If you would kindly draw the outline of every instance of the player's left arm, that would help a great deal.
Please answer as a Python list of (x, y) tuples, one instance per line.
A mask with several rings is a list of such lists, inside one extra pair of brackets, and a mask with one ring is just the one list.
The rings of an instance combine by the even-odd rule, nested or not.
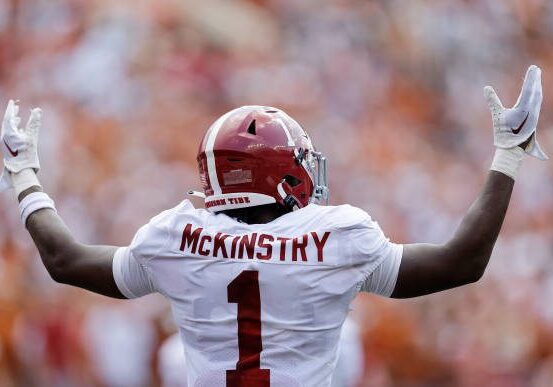
[(507, 109), (503, 107), (494, 90), (489, 86), (485, 88), (485, 94), (492, 113), (496, 153), (486, 182), (479, 196), (470, 208), (451, 240), (442, 245), (422, 244), (414, 244), (404, 245), (403, 254), (395, 287), (391, 296), (395, 298), (415, 297), (440, 291), (475, 282), (481, 278), (486, 268), (505, 216), (509, 203), (516, 176), (525, 152), (540, 159), (547, 158), (538, 145), (535, 132), (542, 100), (541, 71), (537, 66), (531, 66), (528, 70), (519, 99), (513, 108)]
[(395, 288), (391, 296), (395, 298), (403, 298), (414, 297), (449, 289), (478, 281), (483, 275), (502, 225), (508, 206), (514, 184), (514, 180), (505, 174), (490, 170), (485, 186), (477, 199), (471, 207), (451, 240), (442, 245), (416, 243), (404, 245), (401, 263)]
[(32, 110), (27, 125), (23, 128), (19, 128), (18, 105), (10, 100), (3, 120), (0, 146), (4, 157), (4, 168), (0, 181), (0, 191), (13, 187), (20, 203), (21, 218), (35, 243), (45, 267), (52, 278), (58, 282), (86, 289), (90, 291), (114, 298), (125, 298), (119, 290), (114, 279), (112, 268), (113, 257), (117, 248), (112, 246), (93, 246), (80, 243), (74, 237), (55, 210), (54, 203), (42, 190), (36, 174), (40, 166), (37, 151), (38, 136), (41, 120), (41, 111), (37, 108)]

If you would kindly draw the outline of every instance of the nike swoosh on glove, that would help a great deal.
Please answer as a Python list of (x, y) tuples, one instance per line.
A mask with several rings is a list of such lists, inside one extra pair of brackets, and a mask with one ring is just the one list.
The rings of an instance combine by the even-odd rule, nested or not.
[(42, 112), (40, 108), (36, 108), (32, 109), (27, 123), (24, 129), (19, 128), (21, 120), (19, 116), (19, 107), (16, 102), (10, 99), (2, 123), (0, 138), (0, 149), (2, 149), (4, 168), (0, 181), (0, 191), (13, 187), (12, 185), (10, 173), (17, 173), (25, 169), (30, 168), (37, 172), (40, 167), (37, 150), (38, 140), (38, 135), (41, 124), (41, 118)]
[(516, 147), (531, 138), (525, 150), (526, 153), (541, 160), (547, 160), (548, 156), (542, 151), (537, 140), (536, 133), (539, 116), (543, 97), (541, 81), (541, 69), (533, 64), (528, 69), (523, 84), (521, 92), (515, 105), (511, 108), (504, 108), (493, 87), (487, 85), (484, 89), (484, 94), (492, 114), (494, 133), (494, 145), (498, 148), (508, 149)]

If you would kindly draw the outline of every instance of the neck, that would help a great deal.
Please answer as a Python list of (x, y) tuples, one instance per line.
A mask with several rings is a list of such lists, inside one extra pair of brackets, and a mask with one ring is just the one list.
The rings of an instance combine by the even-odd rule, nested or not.
[(282, 206), (275, 204), (251, 207), (233, 210), (221, 211), (228, 216), (236, 219), (239, 221), (249, 224), (263, 224), (268, 223), (283, 215), (288, 212)]

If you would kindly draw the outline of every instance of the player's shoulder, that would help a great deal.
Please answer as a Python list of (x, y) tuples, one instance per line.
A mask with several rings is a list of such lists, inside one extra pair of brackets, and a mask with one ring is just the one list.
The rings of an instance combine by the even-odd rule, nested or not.
[(131, 243), (131, 249), (135, 255), (152, 255), (154, 251), (161, 249), (170, 238), (173, 232), (185, 219), (189, 222), (196, 223), (201, 223), (203, 217), (205, 217), (204, 210), (195, 208), (189, 200), (184, 200), (172, 208), (166, 210), (153, 217), (137, 231)]
[(372, 223), (372, 218), (365, 210), (348, 204), (334, 205), (336, 206), (311, 204), (309, 207), (312, 209), (311, 214), (320, 223), (332, 228), (343, 229), (359, 227), (361, 225), (366, 225)]
[(199, 221), (207, 216), (208, 216), (207, 211), (203, 209), (196, 209), (190, 201), (191, 200), (185, 199), (172, 208), (163, 211), (157, 215), (151, 218), (148, 224), (153, 227), (158, 228), (170, 228), (175, 223), (181, 222), (183, 218), (196, 219)]

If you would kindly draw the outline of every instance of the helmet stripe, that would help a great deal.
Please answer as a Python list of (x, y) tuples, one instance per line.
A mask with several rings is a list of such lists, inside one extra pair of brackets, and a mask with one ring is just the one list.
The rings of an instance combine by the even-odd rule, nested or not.
[(221, 127), (226, 120), (228, 116), (242, 108), (238, 108), (228, 112), (215, 121), (215, 122), (210, 128), (206, 144), (205, 151), (207, 162), (207, 166), (209, 179), (212, 190), (214, 195), (218, 195), (222, 193), (217, 174), (215, 159), (213, 150), (216, 138)]
[(281, 125), (286, 135), (287, 139), (287, 145), (290, 146), (295, 146), (295, 143), (292, 138), (288, 129), (288, 128), (285, 123), (281, 118), (278, 118), (277, 120)]

